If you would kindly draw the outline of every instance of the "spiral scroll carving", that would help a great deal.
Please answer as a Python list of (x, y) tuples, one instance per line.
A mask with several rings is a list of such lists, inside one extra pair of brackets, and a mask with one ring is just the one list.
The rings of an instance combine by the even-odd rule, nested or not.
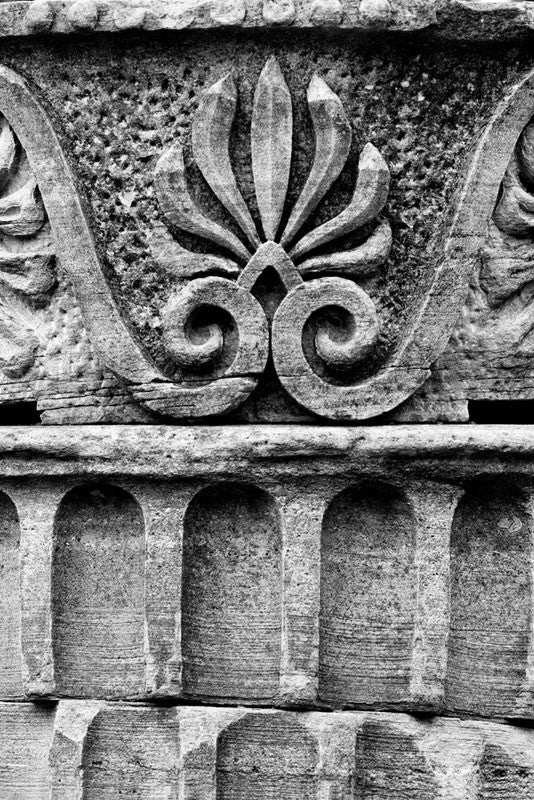
[[(349, 376), (373, 352), (379, 333), (379, 319), (374, 303), (357, 281), (376, 272), (388, 258), (391, 242), (390, 224), (380, 216), (389, 194), (389, 170), (379, 151), (369, 142), (362, 150), (352, 198), (340, 213), (312, 230), (306, 223), (344, 168), (351, 148), (352, 128), (339, 99), (319, 76), (312, 77), (306, 97), (315, 135), (315, 155), (308, 177), (286, 221), (284, 213), (291, 169), (293, 114), (290, 92), (275, 58), (269, 60), (261, 73), (254, 97), (251, 131), (252, 174), (261, 225), (255, 221), (239, 189), (230, 158), (230, 138), (237, 106), (237, 89), (231, 76), (224, 77), (207, 91), (195, 115), (192, 128), (192, 155), (207, 184), (241, 230), (239, 236), (207, 217), (190, 193), (184, 149), (176, 143), (162, 156), (156, 168), (156, 186), (160, 207), (169, 229), (165, 246), (153, 249), (157, 261), (177, 283), (163, 312), (164, 345), (185, 380), (190, 372), (198, 379), (220, 376), (229, 365), (252, 375), (263, 371), (269, 351), (269, 331), (265, 314), (252, 292), (266, 270), (275, 270), (286, 294), (273, 318), (271, 337), (272, 360), (285, 389), (305, 405), (311, 406), (305, 391), (293, 387), (295, 376), (309, 374), (322, 382), (327, 393), (331, 376), (342, 374)], [(174, 229), (196, 234), (224, 252), (207, 255), (190, 252), (173, 239)], [(355, 236), (356, 245), (338, 253), (334, 244), (338, 238)], [(191, 279), (184, 289), (183, 278)]]
[(237, 341), (234, 353), (226, 352), (226, 366), (232, 362), (234, 372), (237, 368), (260, 373), (264, 369), (268, 354), (268, 325), (261, 305), (250, 293), (231, 281), (218, 277), (207, 277), (194, 280), (184, 288), (172, 294), (164, 310), (163, 318), (164, 340), (168, 351), (181, 369), (200, 373), (213, 367), (218, 362), (222, 362), (224, 371), (225, 352), (230, 350), (225, 328), (233, 327)]

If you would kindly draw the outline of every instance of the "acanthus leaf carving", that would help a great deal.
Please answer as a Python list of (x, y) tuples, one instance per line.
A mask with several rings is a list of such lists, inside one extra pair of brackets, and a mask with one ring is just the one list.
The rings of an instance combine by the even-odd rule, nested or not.
[(55, 284), (54, 255), (46, 215), (35, 177), (30, 169), (26, 155), (5, 117), (0, 117), (0, 368), (7, 378), (21, 378), (33, 366), (40, 343), (39, 330), (41, 326), (42, 308)]

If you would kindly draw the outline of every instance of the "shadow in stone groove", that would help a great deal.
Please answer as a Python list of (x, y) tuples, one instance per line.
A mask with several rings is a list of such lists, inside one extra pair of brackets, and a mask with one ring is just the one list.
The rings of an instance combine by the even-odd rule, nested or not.
[(273, 499), (264, 491), (250, 485), (225, 483), (204, 488), (193, 499), (188, 509), (184, 524), (182, 612), (183, 687), (186, 695), (225, 698), (272, 698), (278, 690), (280, 665), (282, 604), (281, 595), (281, 535), (279, 514)]
[(41, 416), (37, 408), (37, 403), (34, 401), (21, 401), (23, 402), (9, 403), (0, 406), (0, 426), (9, 426), (14, 425), (25, 426), (41, 424)]
[(345, 490), (333, 499), (324, 515), (321, 538), (321, 565), (319, 672), (319, 694), (321, 699), (336, 705), (403, 702), (409, 692), (410, 670), (416, 605), (415, 524), (411, 507), (403, 493), (392, 487), (382, 484), (364, 484)]
[(469, 421), (478, 424), (498, 424), (502, 425), (511, 424), (534, 424), (534, 400), (502, 400), (498, 401), (490, 400), (470, 400), (468, 403), (468, 409)]
[(18, 514), (15, 505), (8, 496), (0, 492), (0, 650), (1, 656), (0, 665), (0, 691), (3, 698), (19, 697), (23, 694), (22, 679), (22, 659), (20, 637), (20, 530)]
[(451, 614), (446, 683), (446, 706), (451, 711), (461, 711), (483, 715), (508, 715), (520, 711), (525, 685), (531, 623), (531, 582), (530, 571), (532, 524), (525, 497), (512, 483), (501, 478), (480, 480), (471, 485), (457, 507), (453, 520), (451, 536)]
[(59, 506), (54, 525), (53, 586), (53, 643), (58, 693), (74, 696), (120, 697), (137, 695), (144, 689), (144, 594), (145, 544), (143, 516), (137, 501), (127, 492), (120, 488), (101, 484), (80, 486), (69, 491)]

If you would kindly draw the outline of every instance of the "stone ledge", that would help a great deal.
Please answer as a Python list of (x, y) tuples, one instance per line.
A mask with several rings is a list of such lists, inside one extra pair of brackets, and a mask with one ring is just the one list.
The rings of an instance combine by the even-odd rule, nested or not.
[(503, 40), (529, 35), (534, 27), (534, 15), (529, 0), (442, 0), (410, 2), (406, 0), (362, 0), (354, 4), (346, 0), (194, 0), (188, 3), (164, 0), (59, 0), (9, 0), (0, 4), (0, 36), (21, 36), (57, 33), (61, 34), (136, 31), (159, 31), (204, 30), (225, 28), (262, 29), (332, 29), (363, 32), (413, 32), (427, 29), (454, 40)]
[(22, 797), (26, 800), (107, 800), (118, 796), (163, 797), (173, 800), (195, 797), (201, 800), (279, 796), (304, 800), (328, 797), (350, 798), (358, 787), (366, 792), (360, 796), (379, 800), (394, 795), (419, 800), (476, 800), (501, 797), (530, 798), (534, 792), (534, 731), (488, 723), (467, 723), (456, 720), (417, 720), (403, 715), (341, 712), (332, 714), (273, 712), (249, 712), (245, 710), (184, 707), (158, 709), (111, 704), (65, 701), (53, 709), (14, 704), (0, 704), (0, 782), (4, 797)]
[(362, 470), (394, 472), (415, 477), (425, 477), (432, 466), (432, 477), (450, 480), (470, 478), (479, 471), (489, 474), (499, 474), (512, 467), (514, 474), (534, 476), (534, 427), (521, 425), (401, 425), (358, 427), (291, 425), (152, 426), (144, 425), (112, 426), (20, 426), (0, 427), (0, 477), (58, 476), (126, 476), (168, 478), (210, 476), (245, 478), (270, 474), (274, 468), (277, 476), (356, 475)]

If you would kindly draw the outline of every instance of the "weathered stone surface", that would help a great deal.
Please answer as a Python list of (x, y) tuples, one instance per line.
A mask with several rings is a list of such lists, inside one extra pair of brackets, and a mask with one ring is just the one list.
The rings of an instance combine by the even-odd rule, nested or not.
[(6, 556), (4, 574), (6, 662), (0, 685), (0, 697), (180, 698), (229, 704), (385, 708), (533, 719), (532, 526), (534, 443), (524, 427), (394, 427), (359, 429), (290, 427), (204, 428), (78, 428), (76, 444), (67, 428), (13, 429), (0, 445)]
[[(162, 708), (63, 700), (57, 707), (39, 710), (23, 704), (0, 704), (0, 787), (8, 800), (73, 800), (107, 800), (121, 795), (126, 798), (206, 798), (242, 798), (278, 796), (292, 800), (328, 796), (388, 800), (395, 794), (417, 800), (466, 800), (503, 797), (530, 798), (534, 789), (533, 730), (489, 723), (438, 719), (419, 721), (403, 715), (362, 712), (305, 713), (188, 707)], [(31, 751), (25, 740), (31, 725)]]
[[(532, 326), (534, 219), (534, 76), (529, 44), (492, 49), (473, 40), (520, 36), (533, 26), (529, 2), (347, 0), (23, 0), (0, 3), (0, 402), (0, 800), (356, 800), (531, 800), (534, 795), (534, 436), (528, 426), (404, 425), (397, 422), (468, 421), (496, 414), (483, 403), (534, 401)], [(2, 428), (16, 418), (47, 426)], [(422, 31), (402, 41), (384, 31)]]

